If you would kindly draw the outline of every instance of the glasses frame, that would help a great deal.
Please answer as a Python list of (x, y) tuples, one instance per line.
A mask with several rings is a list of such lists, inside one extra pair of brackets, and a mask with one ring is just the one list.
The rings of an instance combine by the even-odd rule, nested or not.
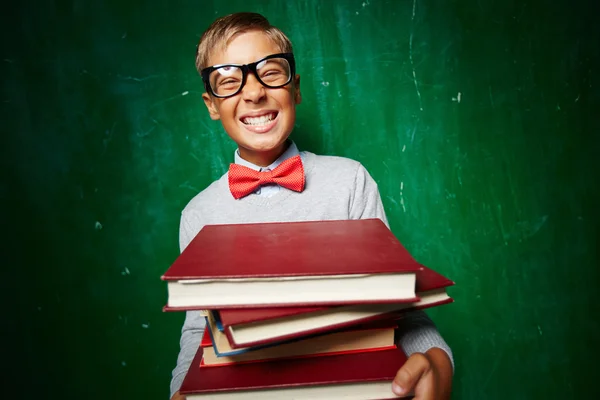
[[(201, 72), (202, 79), (205, 87), (206, 92), (211, 94), (215, 97), (220, 98), (226, 98), (234, 96), (241, 92), (245, 85), (247, 80), (248, 73), (252, 72), (258, 81), (264, 86), (268, 88), (279, 88), (285, 86), (290, 83), (295, 75), (295, 59), (292, 53), (276, 53), (263, 58), (255, 62), (247, 64), (222, 64), (209, 67), (202, 69)], [(238, 90), (232, 94), (224, 95), (219, 95), (214, 92), (212, 87), (211, 87), (209, 78), (211, 73), (216, 70), (224, 67), (236, 67), (242, 69), (242, 81)], [(261, 80), (257, 71), (257, 65), (262, 62), (274, 58), (282, 58), (286, 59), (290, 67), (290, 78), (283, 84), (274, 86), (266, 84)]]

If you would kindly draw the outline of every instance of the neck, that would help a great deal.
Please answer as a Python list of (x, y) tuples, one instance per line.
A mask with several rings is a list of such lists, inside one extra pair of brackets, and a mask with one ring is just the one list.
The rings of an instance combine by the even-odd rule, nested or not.
[(283, 144), (269, 152), (263, 152), (259, 153), (255, 152), (250, 152), (245, 149), (241, 147), (238, 148), (240, 157), (245, 160), (251, 163), (260, 167), (266, 167), (270, 165), (282, 155), (288, 148), (290, 144), (289, 140), (286, 140)]

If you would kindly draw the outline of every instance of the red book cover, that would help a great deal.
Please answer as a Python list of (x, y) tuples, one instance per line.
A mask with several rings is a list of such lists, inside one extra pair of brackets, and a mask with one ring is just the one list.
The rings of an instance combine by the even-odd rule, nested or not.
[[(322, 357), (335, 354), (348, 354), (357, 352), (380, 351), (395, 348), (393, 330), (398, 327), (395, 320), (384, 320), (373, 323), (356, 325), (349, 329), (327, 332), (320, 335), (306, 337), (296, 340), (270, 343), (264, 346), (250, 347), (231, 352), (227, 346), (221, 348), (217, 347), (224, 344), (222, 339), (215, 338), (214, 334), (223, 335), (208, 325), (205, 330), (201, 342), (201, 347), (205, 349), (203, 367), (217, 367), (242, 362), (262, 362), (275, 359), (289, 359), (303, 357)], [(218, 363), (214, 360), (215, 356), (219, 359)], [(206, 357), (210, 357), (207, 363)]]
[[(233, 325), (243, 324), (292, 316), (294, 315), (320, 311), (333, 308), (331, 307), (276, 307), (272, 308), (250, 308), (226, 309), (215, 311), (219, 313), (220, 320), (224, 328)], [(433, 270), (419, 264), (420, 268), (417, 272), (416, 288), (417, 296), (418, 294), (454, 285), (454, 282)], [(341, 308), (345, 306), (337, 306), (334, 308)], [(439, 305), (439, 303), (431, 305)]]
[[(235, 349), (252, 346), (261, 346), (266, 345), (274, 341), (285, 341), (292, 340), (303, 337), (323, 334), (335, 330), (339, 330), (351, 327), (357, 324), (370, 323), (387, 319), (396, 320), (400, 320), (405, 312), (416, 310), (424, 309), (445, 304), (452, 303), (453, 299), (448, 296), (445, 300), (425, 305), (395, 310), (391, 310), (359, 319), (352, 320), (341, 323), (336, 323), (323, 326), (304, 328), (294, 332), (286, 334), (282, 334), (277, 336), (257, 339), (244, 342), (236, 341), (231, 326), (225, 328), (224, 332), (230, 344), (230, 347)], [(400, 307), (403, 305), (397, 305)]]
[(205, 347), (210, 347), (213, 345), (209, 331), (209, 328), (207, 324), (207, 327), (204, 329), (203, 334), (201, 341), (200, 346), (204, 348)]
[(349, 220), (215, 225), (205, 225), (161, 278), (166, 281), (179, 280), (256, 278), (351, 275), (366, 274), (413, 273), (419, 269), (419, 265), (380, 219), (367, 219), (363, 220)]
[(200, 347), (181, 386), (180, 393), (189, 396), (195, 394), (211, 395), (221, 392), (242, 391), (253, 391), (281, 388), (298, 389), (309, 386), (326, 386), (348, 384), (363, 384), (369, 382), (381, 382), (385, 384), (386, 398), (396, 398), (391, 391), (391, 383), (396, 373), (406, 360), (404, 353), (400, 349), (395, 349), (372, 352), (327, 356), (315, 358), (303, 358), (253, 363), (232, 364), (221, 368), (201, 368), (203, 349)]
[[(386, 329), (392, 328), (396, 329), (398, 325), (395, 319), (382, 319), (369, 322), (356, 324), (347, 328), (330, 330), (311, 335), (299, 335), (281, 340), (270, 341), (253, 346), (245, 347), (236, 346), (235, 348), (245, 352), (279, 345), (292, 342), (301, 341), (306, 342), (307, 340), (329, 334), (336, 333), (362, 331)], [(214, 345), (212, 335), (221, 334), (215, 326), (212, 326), (212, 322), (209, 317), (207, 320), (206, 327), (204, 330), (201, 342), (201, 347), (209, 347)], [(219, 342), (218, 340), (215, 348), (218, 352), (222, 352), (223, 350), (218, 348)], [(230, 342), (231, 340), (228, 336), (226, 341)], [(213, 332), (211, 336), (211, 331)]]

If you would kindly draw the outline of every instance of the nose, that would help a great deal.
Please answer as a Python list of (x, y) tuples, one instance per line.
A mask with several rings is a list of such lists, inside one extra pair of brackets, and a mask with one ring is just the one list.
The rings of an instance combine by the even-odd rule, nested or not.
[(242, 96), (244, 100), (248, 102), (257, 103), (264, 99), (266, 92), (265, 88), (257, 79), (252, 73), (249, 73), (247, 77), (246, 82), (242, 90)]

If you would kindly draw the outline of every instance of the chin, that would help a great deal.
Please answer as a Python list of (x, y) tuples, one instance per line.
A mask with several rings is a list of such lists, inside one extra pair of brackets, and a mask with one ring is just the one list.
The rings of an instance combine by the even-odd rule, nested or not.
[(252, 151), (261, 152), (270, 152), (276, 150), (284, 144), (287, 138), (288, 137), (277, 137), (279, 138), (274, 138), (270, 140), (254, 140), (247, 142), (248, 146), (244, 146)]

